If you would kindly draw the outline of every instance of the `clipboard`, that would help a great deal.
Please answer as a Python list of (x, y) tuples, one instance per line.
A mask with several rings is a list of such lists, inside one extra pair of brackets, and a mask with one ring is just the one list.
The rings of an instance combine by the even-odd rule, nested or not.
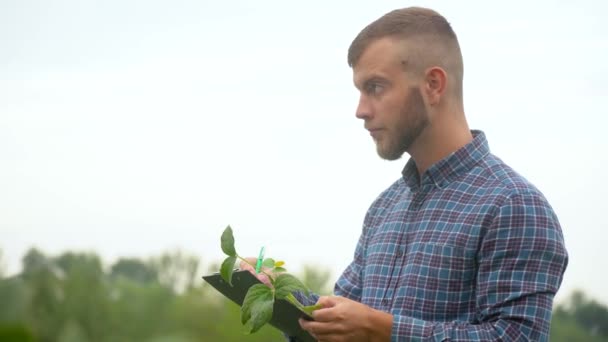
[[(278, 299), (274, 302), (272, 318), (268, 323), (293, 338), (298, 342), (315, 342), (315, 339), (306, 331), (301, 328), (298, 322), (299, 318), (312, 320), (312, 317), (301, 311), (292, 304), (285, 300)], [(217, 273), (211, 275), (203, 276), (203, 279), (225, 296), (238, 305), (241, 306), (248, 290), (253, 285), (261, 283), (249, 270), (236, 270), (232, 276), (232, 287)]]

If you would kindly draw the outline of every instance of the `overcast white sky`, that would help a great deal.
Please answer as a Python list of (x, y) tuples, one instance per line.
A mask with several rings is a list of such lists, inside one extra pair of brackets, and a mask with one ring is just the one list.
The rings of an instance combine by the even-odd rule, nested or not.
[(218, 238), (227, 223), (234, 227), (238, 252), (252, 256), (265, 244), (268, 256), (284, 259), (295, 273), (304, 262), (332, 269), (335, 279), (351, 259), (365, 211), (375, 197), (398, 177), (406, 159), (389, 163), (376, 156), (373, 142), (354, 115), (357, 99), (345, 53), (354, 36), (368, 23), (396, 7), (419, 5), (434, 8), (448, 18), (460, 39), (465, 62), (465, 108), (471, 127), (486, 131), (492, 151), (537, 185), (546, 195), (560, 218), (571, 259), (558, 300), (579, 287), (607, 304), (608, 230), (606, 198), (607, 137), (608, 53), (607, 2), (603, 1), (404, 1), (41, 1), (1, 0), (0, 5), (0, 245), (10, 272), (18, 272), (22, 254), (33, 245), (52, 255), (67, 250), (97, 251), (108, 263), (120, 256), (149, 256), (177, 247), (200, 255), (206, 264), (223, 259)]

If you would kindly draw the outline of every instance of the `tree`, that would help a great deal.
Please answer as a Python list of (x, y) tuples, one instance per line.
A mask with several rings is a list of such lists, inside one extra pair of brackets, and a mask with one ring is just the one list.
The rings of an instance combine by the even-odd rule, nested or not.
[(31, 342), (35, 341), (34, 336), (28, 328), (22, 324), (0, 324), (0, 341), (15, 342)]
[(135, 258), (121, 258), (111, 267), (110, 276), (114, 278), (119, 277), (124, 277), (143, 284), (155, 283), (158, 282), (158, 274), (156, 270), (153, 266)]
[[(11, 277), (9, 278), (0, 279), (0, 323), (8, 323), (21, 322), (25, 321), (26, 315), (26, 307), (27, 303), (26, 299), (27, 291), (23, 280), (18, 277)], [(0, 338), (0, 342), (4, 340)]]
[(579, 291), (574, 291), (564, 304), (557, 305), (554, 311), (551, 326), (551, 340), (555, 342), (578, 341), (595, 342), (608, 341), (608, 309), (596, 301), (587, 299), (583, 292)]
[(32, 328), (34, 334), (43, 342), (55, 340), (61, 325), (61, 305), (64, 295), (61, 285), (60, 280), (61, 275), (58, 269), (48, 260), (46, 256), (36, 249), (32, 248), (26, 254), (23, 258), (23, 266), (22, 277), (27, 290), (25, 301), (26, 321), (27, 325)]
[(6, 271), (6, 265), (3, 256), (3, 252), (1, 248), (0, 250), (0, 280), (5, 277)]
[(150, 264), (157, 274), (160, 283), (165, 286), (173, 289), (178, 292), (182, 292), (186, 290), (190, 289), (194, 286), (196, 277), (199, 267), (199, 259), (192, 255), (185, 254), (181, 251), (176, 251), (163, 253), (160, 257), (152, 258)]
[(582, 326), (594, 336), (602, 336), (608, 338), (608, 309), (600, 304), (596, 301), (587, 299), (582, 291), (576, 291), (570, 296), (569, 310), (571, 314), (581, 326)]
[(104, 327), (107, 323), (108, 299), (108, 288), (100, 258), (94, 253), (79, 253), (67, 252), (53, 259), (53, 264), (62, 271), (60, 285), (63, 295), (58, 319), (60, 326), (59, 336), (66, 341), (79, 339), (83, 341), (90, 340), (106, 334)]
[(330, 294), (333, 292), (330, 285), (329, 281), (331, 276), (331, 272), (327, 269), (321, 269), (320, 267), (305, 265), (301, 274), (299, 277), (305, 285), (315, 293), (322, 295)]
[(23, 258), (23, 264), (21, 274), (0, 280), (0, 341), (57, 341), (61, 342), (80, 341), (120, 342), (145, 341), (189, 342), (194, 341), (245, 341), (254, 342), (281, 340), (282, 336), (279, 331), (270, 327), (263, 328), (255, 335), (244, 335), (239, 316), (239, 307), (205, 285), (202, 280), (197, 279), (198, 259), (180, 252), (166, 253), (149, 261), (132, 258), (121, 259), (106, 271), (100, 258), (94, 253), (67, 252), (55, 257), (48, 256), (36, 249), (30, 249)]

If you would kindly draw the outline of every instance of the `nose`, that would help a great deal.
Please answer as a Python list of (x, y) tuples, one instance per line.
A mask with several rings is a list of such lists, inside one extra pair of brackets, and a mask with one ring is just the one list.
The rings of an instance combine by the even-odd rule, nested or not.
[(356, 117), (360, 119), (366, 120), (370, 118), (372, 114), (371, 105), (367, 97), (363, 94), (361, 94), (356, 112)]

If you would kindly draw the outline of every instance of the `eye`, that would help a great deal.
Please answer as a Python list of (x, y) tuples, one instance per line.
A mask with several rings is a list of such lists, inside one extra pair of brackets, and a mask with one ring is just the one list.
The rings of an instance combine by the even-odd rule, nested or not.
[(381, 84), (377, 83), (370, 83), (366, 86), (365, 90), (367, 94), (372, 95), (376, 95), (374, 96), (380, 95), (384, 88)]

